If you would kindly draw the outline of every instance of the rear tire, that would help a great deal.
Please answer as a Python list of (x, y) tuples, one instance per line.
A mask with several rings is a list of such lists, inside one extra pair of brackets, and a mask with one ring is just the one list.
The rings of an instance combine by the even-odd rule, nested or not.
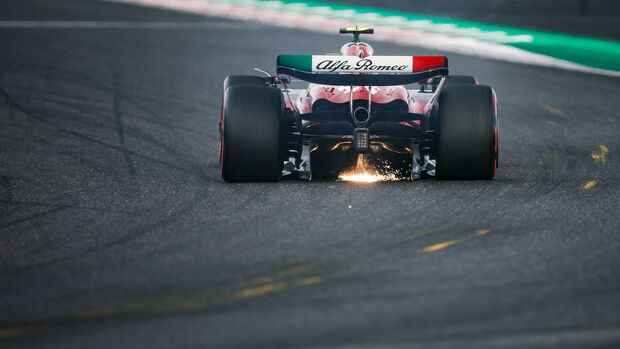
[(438, 99), (438, 134), (437, 145), (438, 149), (436, 174), (438, 179), (470, 179), (474, 180), (491, 179), (495, 176), (497, 164), (497, 126), (496, 101), (494, 92), (490, 87), (481, 85), (455, 85), (443, 87)]
[(278, 181), (281, 177), (283, 161), (283, 150), (286, 138), (282, 121), (284, 110), (283, 96), (280, 90), (274, 87), (243, 85), (241, 86), (229, 86), (224, 93), (224, 103), (222, 113), (221, 144), (221, 173), (223, 180), (231, 182), (269, 182)]

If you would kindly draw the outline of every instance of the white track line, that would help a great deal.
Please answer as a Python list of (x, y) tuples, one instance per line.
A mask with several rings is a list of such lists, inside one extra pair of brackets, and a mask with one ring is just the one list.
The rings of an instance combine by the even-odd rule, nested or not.
[(256, 26), (249, 23), (241, 27), (238, 23), (222, 22), (159, 22), (137, 21), (0, 21), (0, 28), (3, 29), (167, 29), (165, 30), (174, 29), (245, 29)]

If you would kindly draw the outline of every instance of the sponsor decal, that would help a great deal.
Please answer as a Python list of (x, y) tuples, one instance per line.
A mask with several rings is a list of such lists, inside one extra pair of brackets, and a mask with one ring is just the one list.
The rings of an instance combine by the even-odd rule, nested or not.
[(412, 59), (409, 55), (404, 57), (398, 56), (379, 56), (364, 58), (360, 58), (352, 56), (312, 56), (312, 71), (315, 72), (374, 72), (393, 73), (412, 72)]

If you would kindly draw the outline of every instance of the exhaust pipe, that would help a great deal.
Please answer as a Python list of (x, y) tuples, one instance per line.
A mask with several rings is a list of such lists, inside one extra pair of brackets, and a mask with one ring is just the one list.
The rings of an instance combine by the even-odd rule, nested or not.
[(363, 107), (359, 107), (354, 110), (353, 114), (353, 118), (357, 123), (362, 124), (363, 124), (369, 121), (370, 115), (369, 110)]

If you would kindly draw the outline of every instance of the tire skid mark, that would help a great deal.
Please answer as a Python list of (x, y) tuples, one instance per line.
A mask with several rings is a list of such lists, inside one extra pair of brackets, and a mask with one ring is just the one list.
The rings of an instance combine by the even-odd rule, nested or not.
[(117, 133), (120, 148), (124, 150), (123, 155), (125, 161), (128, 174), (131, 178), (135, 178), (137, 174), (137, 171), (132, 158), (129, 154), (125, 138), (125, 129), (123, 124), (122, 115), (120, 108), (120, 100), (119, 95), (120, 91), (120, 75), (116, 69), (113, 69), (113, 87), (112, 110), (114, 117)]
[[(123, 132), (122, 139), (124, 140), (126, 134), (131, 134), (142, 140), (147, 142), (163, 150), (174, 157), (175, 159), (179, 159), (187, 164), (197, 176), (208, 178), (208, 174), (204, 170), (202, 166), (194, 159), (188, 159), (191, 155), (177, 151), (157, 138), (137, 127), (131, 127), (121, 122)], [(114, 69), (115, 75), (114, 100), (114, 113), (117, 120), (117, 128), (119, 123), (117, 119), (121, 116), (118, 112), (118, 107), (122, 100), (135, 106), (152, 115), (158, 115), (157, 121), (143, 117), (144, 119), (156, 124), (165, 130), (173, 133), (175, 139), (183, 141), (185, 138), (180, 135), (177, 131), (178, 127), (162, 120), (166, 118), (158, 112), (133, 98), (120, 93), (119, 78), (118, 72)]]
[[(193, 153), (181, 153), (150, 134), (144, 132), (141, 128), (124, 125), (126, 132), (135, 136), (140, 139), (152, 144), (185, 163), (194, 172), (198, 175), (208, 179), (209, 176), (202, 165), (194, 158)], [(184, 144), (188, 144), (184, 141), (186, 137), (180, 135), (178, 131), (180, 128), (176, 125), (164, 121), (166, 118), (151, 108), (150, 108), (134, 99), (123, 95), (119, 95), (119, 98), (125, 99), (129, 103), (145, 111), (150, 114), (159, 116), (159, 118), (155, 120), (146, 118), (139, 118), (155, 124), (161, 127), (168, 132), (172, 132), (176, 140), (180, 140)], [(213, 139), (219, 139), (219, 135), (211, 136), (195, 132), (202, 136)], [(181, 129), (186, 132), (192, 132), (188, 129)]]
[(216, 138), (219, 142), (219, 134), (211, 135), (204, 133), (199, 130), (181, 127), (177, 124), (170, 122), (166, 121), (166, 118), (157, 111), (146, 104), (137, 99), (129, 97), (130, 96), (121, 95), (120, 98), (125, 100), (125, 102), (130, 103), (139, 109), (145, 112), (149, 115), (155, 115), (159, 118), (150, 118), (146, 116), (138, 114), (132, 115), (132, 118), (156, 125), (161, 127), (166, 130), (179, 130), (199, 136), (203, 137), (207, 137), (215, 140)]
[(57, 70), (58, 66), (58, 63), (65, 59), (70, 51), (76, 46), (72, 43), (68, 43), (61, 48), (58, 53), (52, 56), (52, 58), (48, 64), (45, 73), (45, 79), (48, 90), (52, 91), (52, 72)]
[[(38, 263), (35, 267), (44, 267), (82, 257), (92, 253), (103, 251), (134, 240), (141, 239), (147, 234), (151, 233), (156, 229), (173, 223), (183, 215), (188, 213), (204, 201), (209, 200), (209, 196), (197, 191), (194, 196), (198, 198), (190, 202), (186, 206), (182, 207), (170, 214), (168, 219), (163, 219), (153, 224), (134, 228), (127, 231), (125, 235), (96, 248), (92, 247), (84, 251), (80, 251), (63, 257)], [(258, 197), (264, 195), (265, 190), (260, 190), (249, 197), (241, 190), (235, 189), (238, 194), (234, 197), (245, 197), (241, 202), (232, 205), (232, 210), (238, 210), (244, 207), (251, 202), (255, 202)], [(161, 251), (156, 250), (145, 252), (142, 254), (135, 254), (121, 261), (115, 261), (107, 264), (111, 266), (120, 263), (126, 266), (133, 260), (143, 260), (158, 255)], [(176, 240), (169, 243), (164, 253), (169, 254), (178, 251), (187, 249), (193, 242)], [(151, 212), (151, 209), (144, 208), (130, 213), (135, 216), (140, 217)], [(226, 217), (218, 217), (211, 218), (206, 224), (214, 224), (229, 219)], [(21, 270), (10, 270), (11, 273), (17, 273)]]
[[(180, 219), (185, 214), (191, 211), (200, 203), (208, 199), (205, 197), (199, 197), (199, 198), (189, 201), (183, 206), (175, 211), (167, 217), (165, 217), (153, 223), (129, 229), (122, 235), (104, 243), (82, 249), (78, 251), (46, 260), (15, 267), (0, 271), (6, 274), (16, 274), (21, 273), (32, 268), (38, 268), (45, 267), (59, 263), (65, 262), (91, 254), (96, 253), (125, 244), (129, 242), (141, 239), (146, 235), (153, 232), (157, 229), (173, 223)], [(139, 212), (133, 214), (139, 216)], [(126, 265), (126, 260), (123, 261)], [(136, 256), (131, 256), (137, 258)]]
[(190, 171), (186, 168), (170, 163), (166, 161), (150, 157), (150, 156), (143, 155), (130, 150), (125, 149), (93, 138), (71, 130), (61, 129), (60, 132), (67, 134), (104, 147), (124, 153), (128, 153), (128, 154), (147, 161), (162, 165), (170, 169), (174, 169), (191, 175), (196, 176), (204, 180), (207, 179), (201, 175), (203, 174), (197, 174)]
[[(18, 273), (31, 267), (42, 267), (55, 264), (54, 263), (67, 261), (76, 258), (95, 252), (129, 241), (136, 239), (158, 227), (166, 222), (171, 223), (171, 220), (180, 219), (180, 216), (192, 209), (199, 203), (207, 199), (203, 194), (199, 199), (191, 201), (186, 201), (186, 205), (181, 207), (177, 210), (164, 215), (166, 218), (163, 219), (151, 225), (135, 227), (134, 229), (129, 229), (128, 232), (120, 237), (112, 237), (112, 241), (105, 242), (99, 245), (80, 250), (74, 253), (66, 254), (59, 257), (22, 266), (15, 267), (2, 271), (8, 273)], [(137, 217), (142, 215), (151, 210), (147, 208), (143, 208), (129, 213)]]
[[(3, 170), (0, 174), (0, 189), (3, 191), (0, 191), (0, 196), (3, 199), (0, 203), (7, 203), (14, 200), (13, 185), (13, 177), (6, 175)], [(7, 210), (3, 209), (4, 210), (0, 210), (0, 222), (8, 214)], [(6, 200), (7, 202), (1, 202)]]
[(8, 222), (0, 223), (0, 228), (8, 228), (12, 226), (26, 222), (52, 214), (69, 209), (76, 207), (80, 203), (73, 203), (75, 204), (63, 205), (57, 205), (57, 207), (41, 212), (36, 213), (25, 217), (13, 220)]
[[(84, 115), (97, 116), (97, 118), (91, 118), (87, 119), (71, 117), (69, 121), (69, 115), (62, 115), (68, 121), (77, 126), (80, 125), (84, 127), (116, 131), (116, 127), (105, 122), (99, 121), (109, 117), (108, 113), (109, 109), (103, 107), (97, 108), (99, 110), (93, 110), (96, 108), (92, 106), (82, 106), (78, 105), (73, 101), (60, 100), (50, 95), (46, 101), (45, 106), (49, 104), (56, 106), (61, 106), (65, 109), (71, 110), (77, 114)], [(39, 97), (33, 96), (33, 99)], [(36, 103), (29, 103), (32, 105)]]
[[(31, 226), (38, 224), (38, 220), (44, 217), (57, 214), (70, 209), (76, 209), (80, 203), (68, 205), (59, 204), (51, 206), (52, 208), (44, 211), (35, 213), (9, 222), (4, 224), (0, 224), (0, 228), (6, 228), (6, 235), (3, 235), (3, 239), (6, 239), (8, 246), (4, 246), (3, 250), (12, 249), (19, 252), (23, 260), (29, 260), (28, 256), (33, 255), (36, 251), (51, 247), (58, 249), (61, 243), (58, 240), (52, 239), (46, 234), (40, 235), (34, 232), (34, 240), (29, 241), (27, 245), (21, 245), (15, 237), (20, 237), (31, 233), (27, 230), (16, 228), (11, 231), (9, 230), (17, 225), (21, 225), (27, 222), (31, 223)], [(13, 264), (7, 259), (2, 260), (3, 267), (0, 271), (11, 269)]]
[[(80, 156), (82, 152), (76, 151), (61, 150), (56, 152), (57, 155), (66, 157), (72, 160), (76, 163), (79, 164), (85, 168), (89, 168), (98, 174), (104, 174), (116, 178), (125, 173), (118, 166), (101, 164), (97, 161), (95, 161), (86, 156)], [(81, 181), (82, 188), (86, 187), (91, 178), (85, 175), (86, 176), (82, 176), (82, 183)]]
[[(179, 165), (185, 165), (184, 168), (195, 176), (202, 178), (209, 178), (209, 173), (206, 172), (203, 166), (198, 163), (195, 159), (189, 159), (187, 153), (180, 152), (171, 147), (150, 134), (145, 132), (138, 128), (124, 125), (125, 134), (129, 134), (158, 148), (163, 150), (170, 155), (182, 163)], [(184, 138), (177, 134), (175, 138), (179, 140)], [(124, 150), (129, 152), (127, 149)]]
[[(31, 139), (27, 140), (31, 144), (38, 144), (47, 146), (51, 146), (57, 148), (78, 150), (80, 148), (73, 144), (65, 144), (55, 143), (50, 140), (46, 138), (41, 137), (35, 134), (30, 134)], [(0, 138), (15, 141), (22, 141), (24, 140), (22, 136), (17, 136), (13, 134), (8, 135), (0, 135)], [(13, 127), (21, 131), (26, 132), (26, 128), (23, 127), (23, 125), (12, 125), (9, 127)]]
[[(115, 146), (103, 141), (99, 141), (93, 138), (72, 130), (62, 128), (49, 121), (24, 107), (9, 94), (4, 87), (0, 85), (0, 96), (4, 97), (10, 106), (20, 111), (26, 115), (48, 126), (53, 130), (63, 132), (121, 152), (125, 158), (130, 160), (129, 172), (135, 174), (135, 166), (132, 167), (133, 163), (131, 156), (135, 156), (143, 159), (161, 164), (169, 168), (173, 168), (203, 179), (203, 180), (209, 177), (202, 167), (194, 162), (190, 161), (190, 169), (188, 169), (168, 163), (167, 161), (155, 159), (129, 150), (123, 146), (127, 126), (121, 123), (119, 128), (118, 118), (119, 114), (114, 113), (116, 126), (99, 125), (100, 127), (112, 129), (116, 129), (119, 133), (119, 139), (123, 139), (120, 146)], [(158, 145), (176, 158), (182, 158), (187, 161), (185, 158), (186, 154), (182, 155), (157, 141), (151, 137), (151, 141), (156, 142), (153, 144)], [(82, 77), (82, 80), (89, 82), (90, 85), (106, 90), (110, 90), (110, 86), (104, 86), (96, 80)], [(68, 103), (62, 103), (66, 106), (78, 111), (92, 114), (91, 110), (85, 110), (75, 105)], [(115, 104), (118, 106), (122, 97), (114, 87), (112, 90), (116, 100)], [(78, 119), (71, 122), (86, 123)], [(89, 126), (93, 126), (91, 120), (86, 122)], [(183, 137), (177, 137), (177, 139), (183, 139)]]

